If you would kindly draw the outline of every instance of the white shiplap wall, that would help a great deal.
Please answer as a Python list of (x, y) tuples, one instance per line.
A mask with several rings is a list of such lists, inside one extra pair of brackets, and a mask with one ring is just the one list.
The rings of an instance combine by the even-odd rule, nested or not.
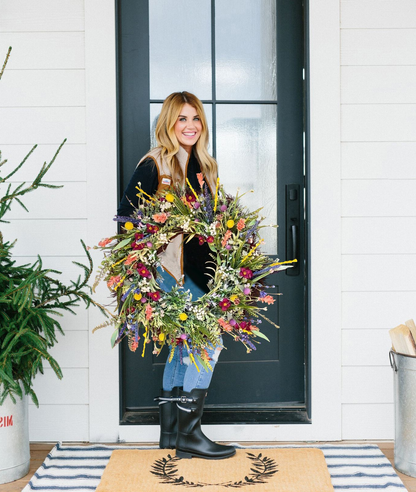
[(416, 3), (412, 0), (341, 0), (341, 126), (342, 200), (342, 387), (342, 439), (389, 439), (394, 437), (392, 372), (389, 364), (388, 353), (390, 346), (388, 329), (416, 316), (416, 52)]
[[(38, 144), (38, 148), (20, 172), (14, 176), (15, 181), (32, 179), (44, 161), (49, 161), (60, 143), (67, 137), (67, 142), (47, 176), (46, 182), (65, 185), (62, 190), (39, 189), (23, 200), (31, 212), (27, 213), (15, 205), (8, 217), (12, 221), (9, 226), (1, 226), (7, 239), (19, 238), (14, 251), (20, 262), (33, 261), (37, 254), (41, 254), (45, 265), (64, 272), (64, 279), (75, 278), (81, 271), (72, 264), (72, 260), (85, 262), (79, 240), (87, 236), (87, 191), (85, 96), (84, 0), (37, 0), (0, 0), (0, 55), (3, 59), (10, 45), (13, 49), (7, 68), (0, 83), (0, 147), (10, 169), (21, 161), (33, 144)], [(40, 403), (40, 409), (30, 404), (30, 440), (89, 440), (89, 388), (88, 319), (86, 311), (82, 305), (77, 311), (77, 316), (66, 315), (61, 323), (66, 334), (51, 351), (62, 367), (64, 378), (60, 382), (49, 367), (45, 365), (45, 375), (36, 379), (35, 387)]]

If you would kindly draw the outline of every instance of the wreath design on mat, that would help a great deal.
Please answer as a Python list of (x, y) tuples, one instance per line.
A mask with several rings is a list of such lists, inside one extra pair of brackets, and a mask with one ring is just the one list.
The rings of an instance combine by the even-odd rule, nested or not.
[[(97, 328), (112, 324), (116, 326), (111, 341), (113, 347), (127, 336), (130, 350), (136, 351), (142, 338), (142, 356), (147, 346), (153, 342), (153, 353), (158, 355), (165, 344), (185, 349), (192, 363), (199, 361), (205, 369), (210, 368), (209, 358), (205, 349), (208, 344), (219, 345), (220, 335), (226, 333), (244, 344), (248, 352), (255, 350), (260, 338), (268, 340), (258, 327), (262, 318), (267, 319), (263, 313), (275, 300), (266, 290), (262, 280), (269, 274), (287, 268), (289, 263), (271, 259), (260, 252), (259, 247), (263, 241), (259, 235), (263, 218), (259, 216), (259, 210), (250, 212), (240, 204), (241, 196), (232, 197), (226, 194), (218, 179), (214, 198), (212, 197), (202, 175), (197, 174), (200, 190), (195, 191), (187, 179), (187, 187), (166, 190), (152, 197), (138, 187), (139, 205), (131, 217), (116, 216), (114, 220), (124, 223), (126, 232), (101, 240), (98, 246), (105, 253), (94, 287), (103, 278), (117, 301), (117, 314)], [(210, 251), (210, 269), (212, 276), (208, 283), (209, 292), (195, 301), (190, 291), (176, 285), (169, 293), (161, 290), (157, 268), (161, 266), (159, 255), (177, 234), (183, 234), (185, 242), (197, 237), (200, 245), (207, 243)]]
[(243, 480), (235, 481), (230, 481), (219, 483), (214, 483), (194, 482), (186, 480), (179, 472), (177, 467), (180, 458), (175, 456), (173, 457), (169, 454), (164, 458), (156, 460), (152, 466), (151, 473), (157, 476), (162, 483), (189, 487), (190, 488), (209, 486), (221, 486), (225, 488), (239, 488), (250, 485), (263, 484), (277, 472), (277, 465), (274, 459), (261, 455), (263, 454), (256, 455), (246, 452), (247, 457), (251, 462), (250, 473), (245, 476)]

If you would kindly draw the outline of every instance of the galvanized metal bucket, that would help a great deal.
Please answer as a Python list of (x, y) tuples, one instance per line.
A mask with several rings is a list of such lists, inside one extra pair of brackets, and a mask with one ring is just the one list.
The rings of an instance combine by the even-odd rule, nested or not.
[(19, 479), (26, 475), (29, 471), (30, 461), (29, 436), (28, 419), (28, 403), (27, 396), (24, 396), (22, 400), (17, 397), (15, 405), (8, 396), (5, 401), (0, 407), (0, 484), (14, 481)]
[(397, 470), (409, 476), (416, 477), (416, 357), (405, 355), (390, 351), (390, 364), (394, 371), (395, 429), (394, 465)]

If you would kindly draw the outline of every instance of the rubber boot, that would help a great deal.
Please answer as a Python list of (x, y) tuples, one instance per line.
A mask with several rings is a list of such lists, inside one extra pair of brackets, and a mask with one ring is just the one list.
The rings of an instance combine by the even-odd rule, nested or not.
[(183, 458), (190, 458), (195, 457), (207, 459), (224, 459), (233, 456), (236, 452), (234, 447), (222, 445), (213, 442), (204, 435), (201, 429), (201, 422), (206, 394), (206, 389), (194, 389), (190, 392), (180, 391), (180, 400), (177, 404), (178, 410), (178, 430), (176, 444), (176, 456)]
[[(178, 398), (179, 388), (175, 387), (172, 391), (161, 390), (161, 396), (154, 399), (159, 401), (160, 432), (159, 449), (175, 449), (177, 434), (177, 411), (176, 402)], [(171, 399), (174, 401), (169, 401)]]

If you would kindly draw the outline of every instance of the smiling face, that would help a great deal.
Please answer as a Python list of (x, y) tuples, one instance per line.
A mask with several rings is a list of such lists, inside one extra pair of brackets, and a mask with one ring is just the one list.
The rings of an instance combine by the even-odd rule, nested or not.
[(200, 117), (194, 107), (187, 103), (185, 103), (182, 107), (174, 127), (175, 134), (181, 146), (190, 154), (192, 147), (198, 140), (202, 131), (202, 125)]

